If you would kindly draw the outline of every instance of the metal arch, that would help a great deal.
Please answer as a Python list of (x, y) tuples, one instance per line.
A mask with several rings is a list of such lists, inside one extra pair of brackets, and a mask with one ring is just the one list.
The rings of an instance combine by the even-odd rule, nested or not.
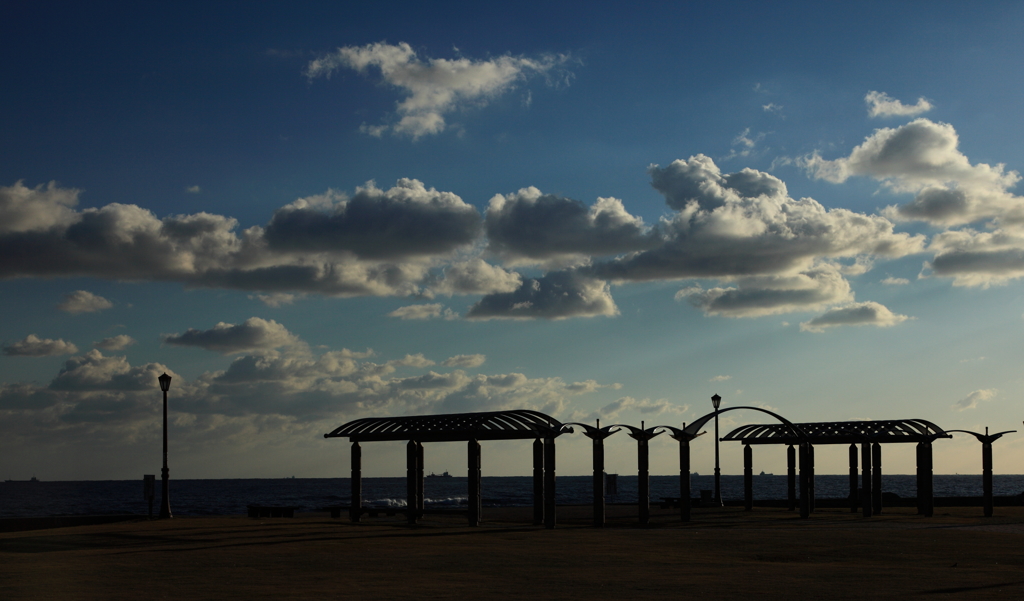
[(363, 441), (412, 440), (424, 442), (543, 438), (553, 438), (565, 433), (571, 433), (573, 429), (542, 413), (531, 410), (509, 410), (490, 412), (373, 418), (364, 418), (351, 421), (324, 435), (325, 438), (348, 437), (352, 442)]
[(790, 429), (798, 439), (803, 440), (807, 438), (803, 431), (787, 419), (771, 411), (757, 407), (743, 406), (739, 406), (714, 411), (698, 419), (683, 429), (683, 433), (693, 438), (697, 437), (697, 432), (709, 421), (719, 414), (735, 410), (752, 410), (761, 412), (773, 416)]

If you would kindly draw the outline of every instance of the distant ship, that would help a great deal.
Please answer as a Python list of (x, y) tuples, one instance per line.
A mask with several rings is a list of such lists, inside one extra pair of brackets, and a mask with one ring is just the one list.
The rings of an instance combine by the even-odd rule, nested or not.
[(437, 474), (433, 473), (433, 472), (426, 476), (426, 477), (431, 478), (448, 478), (452, 477), (447, 470), (441, 474)]
[[(28, 482), (39, 482), (39, 481), (34, 475)], [(6, 480), (5, 479), (5, 483), (19, 482), (20, 481), (12, 480), (8, 480), (10, 479)]]
[(766, 475), (771, 476), (775, 474), (771, 473), (766, 473), (763, 471), (761, 471), (759, 475), (764, 476)]

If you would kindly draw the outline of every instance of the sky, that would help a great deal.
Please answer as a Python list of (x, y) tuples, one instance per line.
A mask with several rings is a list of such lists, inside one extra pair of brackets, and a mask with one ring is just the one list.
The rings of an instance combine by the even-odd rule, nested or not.
[[(725, 407), (758, 406), (799, 422), (921, 418), (948, 429), (996, 432), (1021, 428), (1024, 348), (1024, 126), (1020, 3), (891, 2), (551, 3), (62, 3), (36, 2), (0, 6), (0, 333), (0, 478), (54, 480), (134, 479), (160, 470), (162, 398), (155, 377), (168, 372), (170, 478), (347, 477), (350, 445), (322, 435), (353, 418), (534, 408), (565, 422), (678, 426), (707, 414), (717, 392)], [(494, 476), (530, 474), (530, 440), (483, 444), (483, 473)], [(936, 473), (980, 473), (981, 447), (971, 435), (935, 442)], [(403, 443), (366, 443), (364, 476), (404, 475)], [(590, 440), (578, 433), (558, 438), (558, 474), (590, 473)], [(467, 465), (463, 443), (427, 445), (426, 471), (461, 473)], [(995, 444), (995, 472), (1024, 474), (1024, 435), (1009, 434)], [(621, 433), (606, 440), (608, 472), (635, 473), (635, 441)], [(651, 473), (677, 473), (676, 442), (663, 435), (651, 441)], [(886, 446), (885, 473), (914, 473), (914, 445)], [(817, 473), (845, 473), (847, 451), (841, 446), (817, 448)], [(785, 448), (755, 448), (755, 470), (785, 472)], [(713, 435), (693, 442), (693, 471), (713, 471)], [(733, 411), (721, 417), (722, 435), (741, 424), (773, 421), (757, 411)], [(743, 473), (740, 445), (722, 443), (722, 473)]]

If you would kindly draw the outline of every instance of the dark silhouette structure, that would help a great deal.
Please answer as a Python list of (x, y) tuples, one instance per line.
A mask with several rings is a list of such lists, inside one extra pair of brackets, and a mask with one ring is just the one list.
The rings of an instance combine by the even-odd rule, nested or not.
[(556, 522), (555, 493), (555, 438), (564, 433), (572, 433), (573, 429), (542, 413), (530, 409), (490, 412), (360, 419), (347, 423), (324, 435), (325, 439), (347, 437), (352, 444), (351, 459), (351, 495), (350, 520), (358, 522), (363, 511), (361, 493), (361, 442), (407, 440), (407, 517), (409, 524), (416, 524), (423, 511), (423, 442), (467, 441), (468, 463), (468, 519), (471, 526), (479, 525), (481, 517), (481, 440), (534, 439), (534, 492), (535, 522), (554, 529)]
[(970, 431), (962, 430), (948, 430), (947, 433), (958, 432), (970, 434), (976, 437), (982, 444), (983, 488), (984, 505), (983, 510), (985, 517), (991, 517), (993, 513), (992, 466), (992, 443), (1006, 434), (1015, 432), (1017, 431), (1006, 431), (990, 435), (986, 426), (986, 433), (982, 434)]
[(600, 427), (600, 420), (596, 420), (596, 427), (581, 423), (575, 422), (564, 424), (568, 426), (578, 426), (582, 428), (584, 435), (593, 440), (593, 526), (598, 527), (604, 527), (606, 518), (605, 482), (604, 473), (605, 462), (604, 447), (604, 439), (619, 431), (618, 425)]
[[(800, 445), (801, 489), (807, 491), (809, 506), (806, 511), (813, 511), (813, 450), (815, 444), (850, 444), (850, 490), (851, 508), (855, 511), (856, 500), (859, 496), (864, 518), (882, 512), (882, 497), (881, 484), (882, 460), (881, 445), (885, 443), (917, 443), (917, 469), (918, 511), (928, 517), (933, 514), (932, 455), (931, 443), (938, 438), (952, 438), (949, 434), (933, 423), (919, 419), (893, 420), (783, 424), (752, 424), (739, 427), (723, 437), (722, 441), (737, 441), (745, 445), (745, 454), (752, 463), (750, 445), (779, 444)], [(861, 484), (862, 496), (858, 495), (856, 475), (857, 465), (856, 444), (861, 444)], [(803, 496), (801, 502), (801, 516), (805, 513)], [(793, 454), (789, 453), (790, 469), (792, 469)]]
[(167, 408), (167, 397), (172, 377), (165, 373), (157, 378), (163, 394), (163, 462), (161, 474), (162, 474), (162, 500), (159, 514), (159, 518), (164, 519), (168, 519), (172, 517), (169, 502), (169, 472), (167, 458), (168, 451)]

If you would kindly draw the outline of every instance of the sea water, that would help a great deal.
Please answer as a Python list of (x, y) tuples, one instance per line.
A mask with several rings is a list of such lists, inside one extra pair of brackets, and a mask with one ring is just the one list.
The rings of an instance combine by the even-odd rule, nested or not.
[[(187, 516), (244, 514), (248, 504), (295, 506), (300, 511), (315, 511), (325, 507), (350, 504), (350, 482), (348, 478), (289, 478), (285, 479), (227, 479), (171, 480), (169, 486), (170, 505), (174, 515)], [(23, 517), (69, 515), (146, 514), (149, 508), (143, 497), (143, 481), (139, 481), (0, 482), (0, 517)], [(482, 477), (483, 506), (532, 506), (533, 483), (531, 477)], [(424, 479), (425, 506), (429, 508), (456, 508), (467, 503), (467, 479), (463, 477), (437, 477)], [(406, 478), (363, 478), (363, 505), (382, 507), (405, 505)], [(980, 475), (935, 475), (934, 497), (982, 496), (982, 479)], [(592, 476), (559, 476), (556, 485), (556, 503), (561, 504), (589, 504), (592, 499)], [(783, 475), (754, 476), (753, 492), (756, 499), (787, 499), (787, 477)], [(849, 491), (848, 475), (815, 475), (815, 498), (845, 498)], [(887, 475), (882, 476), (882, 490), (904, 497), (916, 497), (916, 477), (912, 475)], [(679, 476), (650, 476), (650, 497), (653, 503), (665, 497), (679, 497)], [(608, 503), (635, 503), (637, 499), (637, 476), (619, 475), (616, 494), (607, 494)], [(993, 479), (994, 494), (999, 497), (1024, 493), (1024, 475), (996, 475)], [(743, 499), (743, 476), (723, 475), (721, 481), (723, 499), (738, 500)], [(691, 497), (713, 488), (713, 476), (691, 476)], [(153, 511), (158, 513), (161, 496), (161, 483), (157, 480)]]

